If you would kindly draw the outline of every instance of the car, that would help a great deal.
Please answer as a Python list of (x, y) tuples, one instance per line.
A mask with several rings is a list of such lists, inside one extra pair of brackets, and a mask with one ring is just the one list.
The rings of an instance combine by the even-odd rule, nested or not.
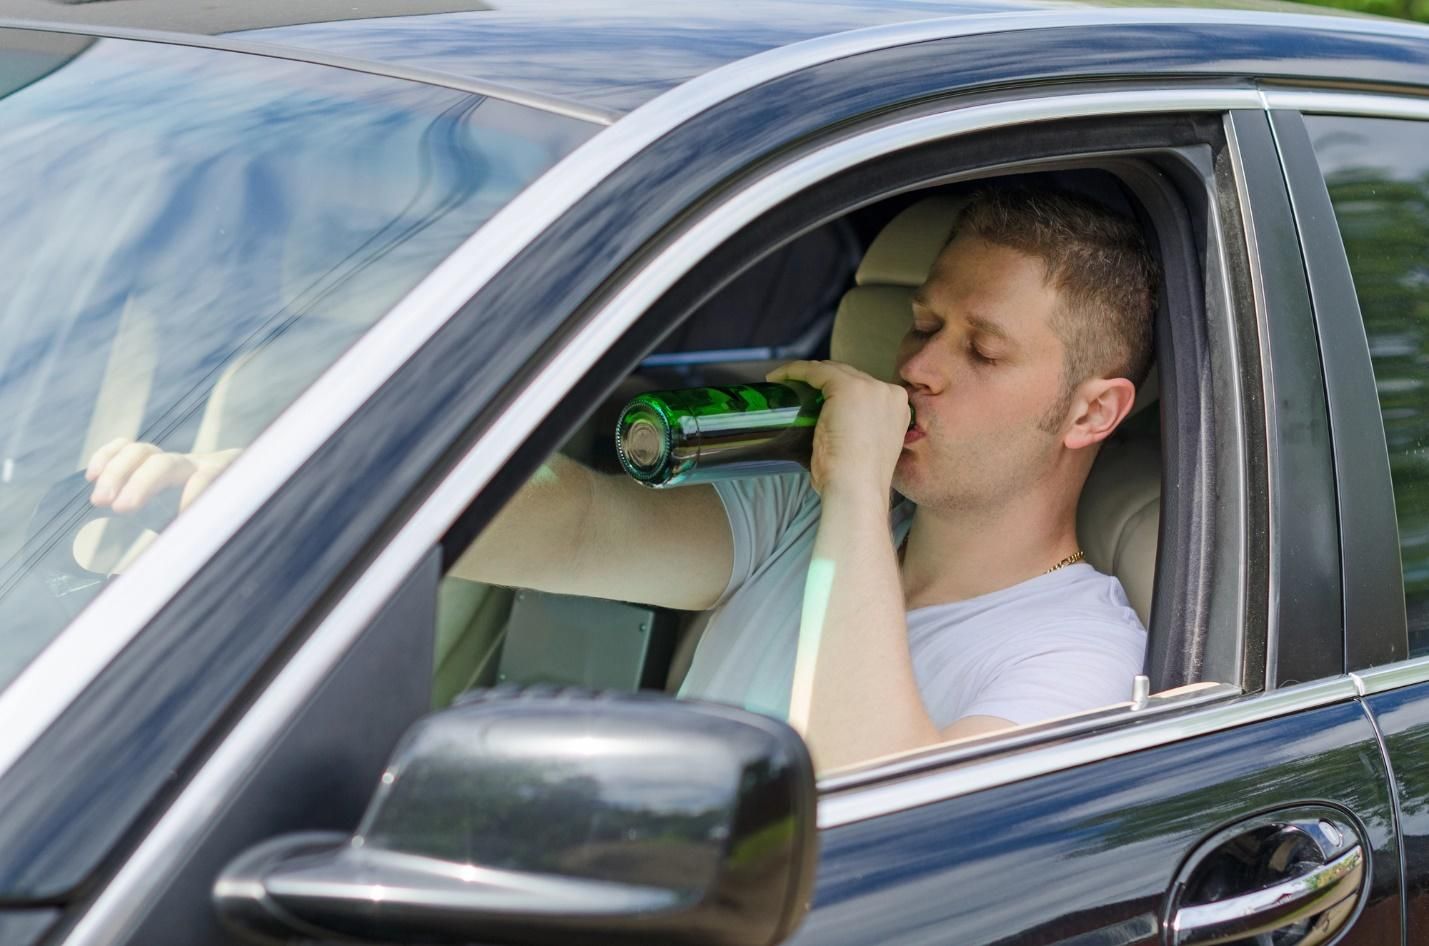
[[(1429, 275), (1429, 27), (1264, 1), (1208, 6), (875, 0), (736, 4), (521, 0), (221, 5), (0, 1), (0, 266), (0, 942), (6, 946), (310, 942), (957, 944), (1429, 943)], [(963, 199), (987, 181), (1046, 181), (1119, 207), (1138, 221), (1166, 270), (1156, 317), (1156, 372), (1131, 420), (1103, 450), (1078, 514), (1088, 558), (1121, 580), (1150, 631), (1146, 667), (1125, 704), (817, 773), (792, 727), (744, 708), (673, 699), (701, 622), (660, 608), (481, 585), (445, 573), (517, 490), (558, 450), (614, 472), (613, 419), (638, 390), (750, 381), (787, 358), (831, 357), (876, 368)], [(142, 509), (99, 499), (87, 463), (130, 445), (166, 494)]]

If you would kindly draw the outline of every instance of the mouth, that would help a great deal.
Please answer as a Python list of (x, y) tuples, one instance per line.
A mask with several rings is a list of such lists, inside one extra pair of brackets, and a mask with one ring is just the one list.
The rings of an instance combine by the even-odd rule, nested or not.
[(921, 439), (926, 436), (926, 432), (919, 422), (917, 406), (910, 401), (910, 414), (909, 425), (905, 435), (904, 443), (906, 445)]

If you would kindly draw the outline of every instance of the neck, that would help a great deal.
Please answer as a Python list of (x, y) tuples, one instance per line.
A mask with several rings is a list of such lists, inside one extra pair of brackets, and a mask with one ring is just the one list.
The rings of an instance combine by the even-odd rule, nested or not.
[(965, 600), (1006, 588), (1044, 573), (1078, 549), (1075, 521), (1077, 491), (1046, 490), (996, 509), (948, 510), (920, 506), (916, 511), (903, 549), (902, 584), (907, 608)]

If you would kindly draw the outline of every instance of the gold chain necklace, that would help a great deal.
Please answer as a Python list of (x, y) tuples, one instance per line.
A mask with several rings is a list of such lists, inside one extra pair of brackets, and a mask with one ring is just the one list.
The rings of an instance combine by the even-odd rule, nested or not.
[(1084, 550), (1079, 549), (1056, 564), (1047, 570), (1044, 574), (1049, 574), (1062, 568), (1076, 563), (1082, 560), (1085, 556)]

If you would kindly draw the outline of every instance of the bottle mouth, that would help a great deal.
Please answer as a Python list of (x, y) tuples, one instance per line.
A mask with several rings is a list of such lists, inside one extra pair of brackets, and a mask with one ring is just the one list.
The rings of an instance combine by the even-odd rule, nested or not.
[(663, 432), (649, 418), (641, 417), (633, 422), (627, 429), (623, 438), (626, 455), (630, 463), (643, 470), (648, 471), (655, 469), (667, 455), (666, 442)]
[(617, 428), (616, 445), (619, 459), (626, 472), (638, 480), (651, 484), (660, 480), (667, 470), (672, 449), (672, 433), (668, 419), (656, 408), (637, 399), (625, 408)]

